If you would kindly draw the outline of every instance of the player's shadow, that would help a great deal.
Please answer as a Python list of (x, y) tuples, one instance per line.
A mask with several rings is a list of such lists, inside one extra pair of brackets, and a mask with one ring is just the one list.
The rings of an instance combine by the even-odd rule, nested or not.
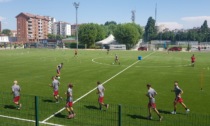
[(128, 114), (126, 115), (134, 119), (143, 119), (147, 120), (147, 117), (140, 115), (134, 115)]
[(48, 99), (44, 99), (41, 101), (51, 103), (55, 101)]
[[(171, 114), (171, 112), (170, 111), (162, 110), (157, 110), (161, 113), (166, 114)], [(175, 114), (186, 115), (186, 113), (180, 113), (178, 112)]]
[(171, 114), (171, 112), (170, 111), (162, 110), (161, 109), (157, 111), (161, 112), (159, 113), (167, 114)]
[(4, 108), (7, 109), (15, 109), (17, 108), (13, 105), (4, 105)]
[(55, 115), (55, 117), (60, 118), (66, 118), (66, 115), (64, 115), (60, 113), (59, 113)]
[(91, 105), (83, 105), (88, 109), (92, 109), (99, 110), (99, 108), (95, 106)]

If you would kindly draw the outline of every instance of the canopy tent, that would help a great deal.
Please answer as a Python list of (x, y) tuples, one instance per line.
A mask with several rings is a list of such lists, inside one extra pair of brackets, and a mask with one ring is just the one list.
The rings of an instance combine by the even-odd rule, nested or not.
[(117, 44), (116, 40), (115, 40), (113, 35), (111, 33), (108, 37), (100, 41), (96, 42), (97, 45), (106, 45), (113, 44)]

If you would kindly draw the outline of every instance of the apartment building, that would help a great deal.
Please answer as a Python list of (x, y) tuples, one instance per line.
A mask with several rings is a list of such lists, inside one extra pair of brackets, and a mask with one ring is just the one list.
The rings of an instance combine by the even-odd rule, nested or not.
[(53, 25), (53, 29), (52, 27), (53, 31), (53, 34), (57, 35), (61, 35), (65, 37), (66, 36), (71, 36), (71, 25), (69, 23), (60, 21), (58, 22), (54, 22)]
[(0, 34), (2, 30), (1, 25), (1, 20), (0, 23)]
[(54, 17), (46, 16), (49, 21), (48, 24), (48, 34), (53, 34), (53, 25), (56, 21), (56, 19)]
[(15, 30), (11, 30), (11, 37), (17, 37), (17, 31)]
[(72, 25), (71, 26), (71, 34), (75, 36), (76, 36), (76, 25), (78, 28), (79, 29), (80, 24), (76, 24), (78, 25), (74, 24)]
[(49, 18), (48, 18), (45, 16), (36, 15), (27, 13), (20, 13), (20, 14), (16, 16), (17, 22), (17, 41), (20, 42), (36, 42), (42, 40), (49, 38), (47, 37), (49, 29)]

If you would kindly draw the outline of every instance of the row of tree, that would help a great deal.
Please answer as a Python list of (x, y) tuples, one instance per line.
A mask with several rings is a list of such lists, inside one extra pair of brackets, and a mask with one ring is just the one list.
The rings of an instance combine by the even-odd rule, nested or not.
[(104, 25), (94, 24), (95, 23), (84, 24), (80, 25), (78, 32), (78, 38), (80, 43), (82, 44), (86, 44), (88, 48), (89, 47), (93, 47), (95, 46), (95, 42), (102, 40), (108, 36), (108, 35), (112, 34), (115, 36), (115, 40), (121, 44), (125, 44), (128, 49), (129, 49), (135, 45), (142, 37), (143, 33), (143, 28), (138, 25), (134, 23), (117, 24), (116, 22), (112, 21), (108, 22), (107, 21)]
[(1, 34), (8, 36), (11, 36), (12, 34), (11, 30), (7, 29), (3, 29), (0, 33)]
[(161, 32), (158, 32), (157, 27), (155, 25), (155, 21), (151, 16), (148, 20), (147, 24), (146, 24), (144, 33), (143, 37), (145, 42), (150, 42), (152, 40), (171, 40), (172, 42), (179, 41), (191, 41), (206, 42), (210, 42), (210, 27), (209, 29), (206, 19), (204, 22), (201, 26), (201, 27), (185, 30), (176, 30), (170, 31), (167, 29)]
[(65, 38), (65, 37), (61, 35), (49, 34), (48, 35), (48, 39), (59, 40), (61, 40)]
[(115, 40), (121, 44), (125, 44), (128, 49), (132, 48), (139, 40), (139, 39), (143, 38), (144, 42), (151, 42), (151, 40), (171, 40), (172, 42), (181, 41), (191, 41), (206, 42), (210, 42), (210, 27), (209, 29), (206, 19), (204, 22), (201, 27), (185, 30), (175, 30), (171, 31), (167, 29), (163, 30), (162, 32), (158, 32), (158, 27), (154, 24), (156, 24), (156, 21), (151, 17), (149, 17), (148, 21), (145, 27), (144, 32), (142, 27), (134, 23), (117, 24), (115, 21), (107, 22), (103, 25), (94, 24), (92, 23), (88, 24), (84, 24), (79, 27), (79, 40), (81, 44), (86, 44), (88, 48), (89, 47), (94, 46), (96, 42), (103, 39), (109, 35), (109, 34), (113, 34), (115, 36)]

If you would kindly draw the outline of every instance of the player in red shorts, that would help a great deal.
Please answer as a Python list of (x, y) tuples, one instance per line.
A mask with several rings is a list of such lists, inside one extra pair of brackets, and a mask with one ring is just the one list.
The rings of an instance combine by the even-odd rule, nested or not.
[(98, 85), (97, 88), (97, 94), (99, 94), (98, 100), (99, 104), (99, 109), (102, 110), (102, 106), (105, 106), (108, 110), (109, 104), (105, 104), (104, 101), (104, 93), (105, 89), (102, 84), (98, 81), (97, 84)]
[(63, 66), (63, 63), (60, 63), (57, 67), (56, 71), (57, 73), (56, 77), (59, 79), (60, 73)]
[(195, 63), (195, 58), (194, 53), (191, 58), (191, 66), (194, 67)]
[(52, 78), (53, 82), (52, 80), (52, 84), (49, 84), (50, 87), (52, 87), (54, 92), (53, 93), (54, 97), (56, 101), (56, 103), (59, 103), (59, 97), (62, 101), (62, 97), (59, 96), (59, 90), (58, 92), (60, 83), (56, 78), (56, 77), (53, 76)]
[(21, 104), (20, 102), (19, 104), (20, 97), (20, 93), (21, 89), (20, 86), (19, 86), (17, 81), (15, 79), (14, 84), (12, 87), (12, 92), (14, 96), (13, 101), (15, 104), (18, 110), (19, 109), (20, 109), (22, 105)]
[(152, 87), (151, 89), (151, 84), (148, 84), (146, 85), (148, 89), (148, 93), (145, 95), (149, 98), (148, 109), (149, 114), (148, 119), (152, 120), (150, 119), (152, 119), (151, 113), (151, 109), (153, 109), (159, 117), (159, 121), (161, 121), (163, 118), (160, 114), (156, 107), (155, 99), (155, 95), (157, 95), (157, 93)]
[(174, 109), (175, 110), (170, 113), (175, 114), (176, 114), (176, 110), (177, 106), (176, 107), (177, 103), (180, 103), (185, 109), (187, 114), (189, 111), (190, 111), (183, 102), (183, 98), (182, 100), (181, 95), (183, 92), (181, 88), (179, 88), (178, 83), (176, 80), (174, 83), (174, 89), (170, 91), (175, 92), (174, 108)]
[(68, 117), (69, 119), (74, 118), (76, 114), (75, 113), (73, 109), (73, 89), (72, 91), (73, 86), (70, 82), (68, 85), (68, 89), (66, 93), (67, 97), (66, 102), (66, 109), (68, 112)]

